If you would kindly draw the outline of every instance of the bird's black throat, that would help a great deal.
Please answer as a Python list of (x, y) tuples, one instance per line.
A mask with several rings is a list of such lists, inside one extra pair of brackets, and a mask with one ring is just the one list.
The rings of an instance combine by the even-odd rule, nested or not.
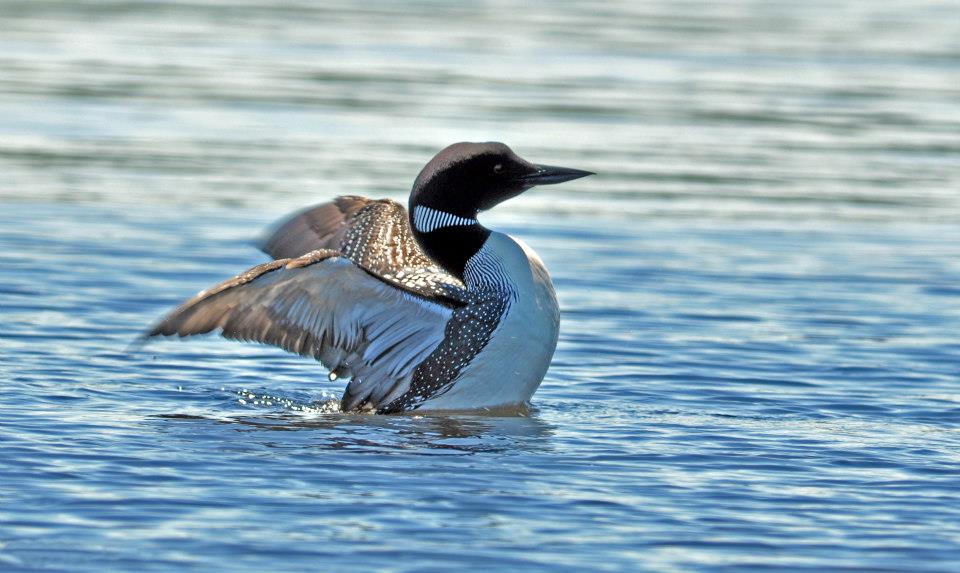
[(446, 271), (462, 281), (464, 280), (464, 270), (467, 262), (483, 245), (491, 234), (490, 230), (477, 223), (472, 225), (461, 225), (438, 228), (430, 232), (421, 232), (414, 227), (414, 238), (427, 255)]

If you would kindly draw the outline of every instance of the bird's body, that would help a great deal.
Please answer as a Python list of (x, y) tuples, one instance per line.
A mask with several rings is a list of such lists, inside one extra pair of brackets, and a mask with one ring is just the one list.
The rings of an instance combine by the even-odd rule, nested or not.
[(351, 378), (341, 402), (342, 410), (393, 413), (412, 410), (458, 410), (515, 406), (529, 401), (546, 372), (555, 349), (559, 328), (559, 310), (548, 272), (532, 250), (508, 236), (480, 226), (475, 214), (538, 183), (558, 182), (590, 174), (582, 171), (536, 166), (517, 157), (503, 144), (454, 144), (443, 151), (423, 169), (411, 195), (409, 213), (396, 202), (345, 196), (295, 215), (276, 230), (262, 248), (275, 259), (195, 296), (165, 317), (148, 335), (192, 335), (220, 329), (224, 337), (268, 343), (318, 360), (330, 369), (330, 378)]
[[(546, 268), (533, 250), (507, 235), (493, 232), (477, 256), (484, 260), (477, 265), (496, 267), (502, 282), (494, 286), (507, 301), (496, 327), (485, 345), (461, 372), (453, 386), (447, 391), (423, 403), (424, 408), (455, 410), (471, 408), (491, 408), (525, 403), (530, 399), (539, 386), (550, 364), (556, 345), (559, 332), (559, 310), (553, 286)], [(491, 288), (482, 284), (476, 285), (467, 274), (467, 288)]]

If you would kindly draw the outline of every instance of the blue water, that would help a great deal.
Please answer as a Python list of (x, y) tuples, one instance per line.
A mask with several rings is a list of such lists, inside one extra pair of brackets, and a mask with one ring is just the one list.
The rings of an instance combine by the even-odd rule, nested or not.
[[(934, 2), (722, 3), (677, 2), (523, 5), (271, 4), (251, 2), (0, 3), (0, 571), (587, 571), (960, 571), (960, 74), (960, 27), (955, 4)], [(316, 364), (271, 348), (207, 338), (130, 347), (136, 335), (183, 298), (264, 260), (252, 243), (270, 223), (294, 209), (346, 192), (403, 199), (418, 169), (438, 148), (460, 140), (503, 140), (531, 160), (598, 171), (594, 178), (536, 190), (483, 216), (486, 225), (518, 236), (538, 251), (552, 273), (562, 307), (561, 345), (527, 416), (356, 416), (330, 412), (325, 403), (343, 390)]]

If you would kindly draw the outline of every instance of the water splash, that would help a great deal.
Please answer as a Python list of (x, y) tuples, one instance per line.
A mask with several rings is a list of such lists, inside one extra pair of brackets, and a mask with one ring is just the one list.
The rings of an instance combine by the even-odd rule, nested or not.
[(248, 408), (278, 408), (288, 411), (315, 414), (341, 413), (339, 398), (326, 391), (322, 391), (318, 399), (308, 402), (304, 402), (285, 396), (263, 393), (258, 393), (248, 389), (241, 389), (236, 392), (238, 404)]

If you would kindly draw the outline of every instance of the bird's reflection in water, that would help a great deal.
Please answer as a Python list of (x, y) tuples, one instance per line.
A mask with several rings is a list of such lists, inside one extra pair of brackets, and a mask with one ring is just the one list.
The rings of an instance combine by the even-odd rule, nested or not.
[[(310, 416), (284, 411), (244, 414), (225, 417), (212, 417), (177, 414), (162, 414), (156, 417), (169, 420), (214, 422), (219, 429), (226, 426), (244, 434), (247, 443), (258, 442), (269, 448), (318, 448), (389, 453), (449, 454), (512, 451), (543, 451), (551, 449), (550, 439), (554, 433), (554, 427), (542, 419), (536, 408), (524, 407), (510, 411), (415, 414), (386, 416), (332, 413)], [(295, 432), (296, 436), (279, 437), (273, 432)]]

